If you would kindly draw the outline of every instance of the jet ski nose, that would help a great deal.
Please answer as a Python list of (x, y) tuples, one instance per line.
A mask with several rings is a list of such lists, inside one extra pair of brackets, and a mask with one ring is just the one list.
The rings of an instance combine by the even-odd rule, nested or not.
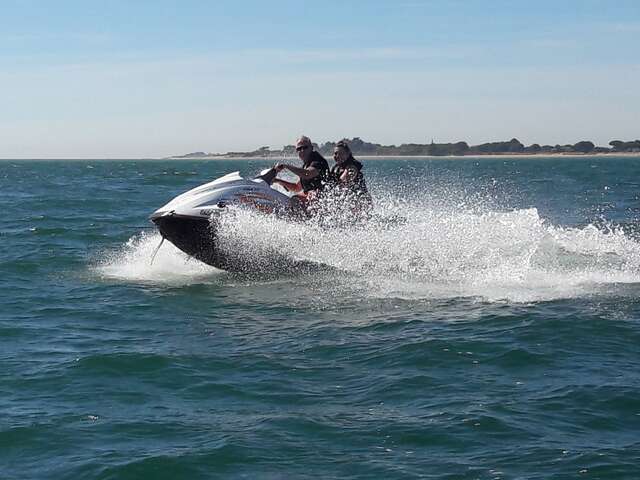
[(158, 224), (159, 221), (162, 217), (169, 216), (173, 215), (175, 211), (171, 210), (172, 211), (156, 211), (152, 213), (149, 217), (149, 220), (156, 224)]

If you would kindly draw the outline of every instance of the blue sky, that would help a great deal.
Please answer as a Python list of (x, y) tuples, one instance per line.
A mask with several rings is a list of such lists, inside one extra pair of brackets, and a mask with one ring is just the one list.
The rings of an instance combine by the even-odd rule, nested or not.
[(604, 145), (613, 138), (627, 140), (640, 138), (640, 1), (480, 1), (434, 0), (289, 2), (285, 1), (73, 1), (3, 0), (0, 21), (0, 158), (121, 158), (166, 156), (200, 150), (214, 152), (250, 149), (265, 145), (279, 148), (303, 132), (317, 142), (355, 136), (386, 144), (465, 140), (472, 143), (517, 138), (526, 143), (570, 143), (587, 138)]

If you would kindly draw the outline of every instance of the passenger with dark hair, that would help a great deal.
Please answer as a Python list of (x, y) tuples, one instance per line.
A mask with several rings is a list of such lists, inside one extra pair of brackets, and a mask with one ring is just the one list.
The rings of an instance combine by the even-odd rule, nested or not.
[(368, 191), (362, 170), (363, 166), (361, 162), (357, 161), (354, 157), (347, 142), (341, 139), (336, 145), (333, 156), (336, 163), (332, 168), (330, 177), (335, 190), (338, 194), (345, 201), (352, 212), (358, 214), (368, 213), (373, 205), (372, 199)]

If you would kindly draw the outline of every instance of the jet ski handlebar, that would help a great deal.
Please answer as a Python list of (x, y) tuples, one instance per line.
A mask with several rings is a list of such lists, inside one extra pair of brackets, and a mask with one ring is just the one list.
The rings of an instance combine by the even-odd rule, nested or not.
[(271, 185), (276, 177), (278, 173), (276, 169), (273, 166), (272, 168), (271, 168), (261, 171), (260, 175), (256, 176), (255, 179), (260, 179), (264, 181), (269, 185)]

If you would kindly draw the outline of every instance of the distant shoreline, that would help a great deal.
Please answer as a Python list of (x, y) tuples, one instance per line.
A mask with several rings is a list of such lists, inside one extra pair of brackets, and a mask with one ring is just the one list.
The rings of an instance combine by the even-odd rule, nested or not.
[[(599, 158), (640, 158), (640, 152), (622, 152), (612, 153), (591, 153), (587, 154), (565, 153), (533, 154), (529, 153), (523, 154), (512, 153), (498, 154), (448, 155), (431, 156), (427, 155), (353, 155), (357, 158), (374, 161), (388, 159), (427, 159), (431, 160), (444, 159), (504, 159), (555, 159), (564, 158), (580, 160)], [(142, 157), (136, 158), (132, 157), (114, 158), (27, 158), (0, 158), (0, 162), (23, 161), (174, 161), (212, 161), (235, 160), (249, 160), (298, 162), (297, 156), (278, 156), (274, 155), (269, 157), (261, 156), (209, 156), (185, 158), (181, 157)]]
[[(585, 158), (629, 157), (640, 158), (640, 152), (611, 152), (609, 153), (585, 153), (587, 154), (576, 153), (505, 153), (457, 155), (360, 155), (354, 154), (354, 157), (373, 160), (395, 158), (404, 159), (459, 159), (508, 158)], [(181, 156), (150, 159), (148, 160), (254, 160), (297, 160), (298, 157), (277, 155), (269, 156), (234, 156), (219, 155), (215, 156), (190, 157), (186, 158)]]
[[(592, 141), (584, 140), (571, 144), (541, 145), (536, 143), (526, 146), (514, 137), (510, 141), (489, 142), (471, 146), (463, 140), (453, 143), (436, 143), (432, 140), (430, 144), (410, 143), (405, 143), (398, 145), (385, 145), (365, 141), (358, 137), (350, 139), (344, 139), (337, 143), (329, 141), (321, 144), (313, 143), (314, 149), (326, 157), (330, 157), (340, 142), (346, 142), (355, 156), (366, 157), (461, 157), (500, 156), (510, 155), (515, 156), (553, 156), (567, 155), (571, 156), (621, 154), (640, 154), (640, 140), (625, 141), (613, 140), (608, 143), (609, 147), (596, 146)], [(297, 157), (295, 145), (286, 145), (279, 149), (273, 150), (268, 145), (249, 151), (232, 151), (224, 153), (215, 152), (196, 151), (182, 155), (175, 155), (168, 157), (174, 159), (182, 159), (249, 158), (257, 157), (274, 158), (280, 158)]]

